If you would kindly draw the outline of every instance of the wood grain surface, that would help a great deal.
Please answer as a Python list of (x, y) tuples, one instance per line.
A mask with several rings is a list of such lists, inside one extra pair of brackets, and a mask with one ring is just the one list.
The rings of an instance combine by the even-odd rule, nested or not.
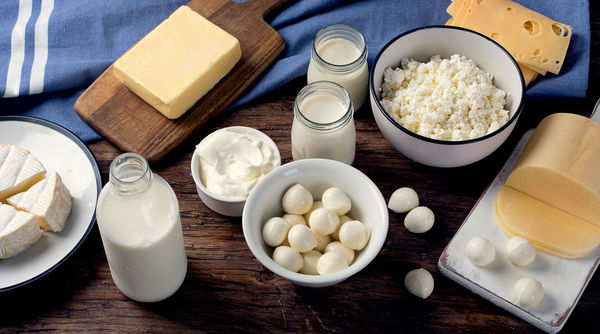
[(288, 0), (258, 0), (246, 2), (237, 2), (226, 0), (214, 0), (210, 1), (192, 0), (188, 6), (239, 39), (243, 57), (230, 72), (181, 117), (175, 120), (168, 119), (118, 81), (113, 74), (113, 66), (109, 67), (78, 99), (75, 105), (76, 113), (99, 133), (122, 150), (135, 152), (141, 154), (151, 162), (157, 162), (186, 139), (198, 131), (200, 127), (223, 110), (269, 66), (284, 48), (285, 44), (281, 36), (264, 21), (263, 17), (285, 4)]
[[(595, 79), (600, 75), (600, 5), (590, 0), (592, 19), (592, 37), (590, 85), (586, 99), (528, 100), (518, 125), (505, 144), (488, 158), (467, 167), (452, 169), (441, 169), (424, 166), (404, 158), (382, 137), (367, 106), (356, 114), (357, 140), (356, 167), (372, 178), (387, 199), (399, 186), (411, 186), (420, 194), (421, 202), (436, 213), (436, 221), (432, 231), (422, 235), (411, 234), (403, 226), (404, 215), (391, 213), (388, 237), (380, 253), (372, 263), (353, 277), (333, 287), (314, 289), (297, 286), (265, 269), (252, 255), (244, 240), (240, 219), (221, 216), (209, 210), (198, 198), (189, 168), (194, 145), (214, 129), (235, 125), (251, 126), (264, 132), (274, 140), (280, 149), (284, 163), (291, 161), (290, 134), (293, 100), (304, 83), (303, 77), (250, 105), (223, 113), (208, 123), (153, 169), (170, 183), (178, 196), (189, 264), (186, 280), (174, 296), (160, 303), (148, 304), (133, 302), (119, 292), (112, 281), (97, 228), (92, 233), (83, 247), (51, 276), (27, 286), (0, 294), (0, 333), (35, 332), (79, 333), (87, 332), (134, 333), (150, 332), (167, 333), (196, 332), (222, 333), (243, 332), (255, 333), (326, 332), (341, 333), (422, 332), (535, 333), (537, 329), (468, 291), (441, 275), (437, 268), (438, 257), (487, 185), (497, 173), (523, 133), (551, 113), (564, 111), (588, 115), (600, 93), (600, 87)], [(590, 282), (562, 333), (600, 333), (600, 276), (596, 275)], [(434, 293), (425, 301), (411, 295), (403, 287), (404, 276), (408, 271), (422, 266), (433, 274), (435, 285)], [(110, 162), (121, 151), (105, 140), (89, 145), (99, 162), (105, 183)]]

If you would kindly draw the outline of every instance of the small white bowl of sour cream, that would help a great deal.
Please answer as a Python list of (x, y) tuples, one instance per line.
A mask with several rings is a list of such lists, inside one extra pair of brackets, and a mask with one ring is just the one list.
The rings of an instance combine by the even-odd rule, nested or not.
[(196, 186), (197, 191), (204, 204), (213, 211), (226, 216), (241, 217), (247, 197), (254, 187), (267, 173), (281, 165), (280, 152), (272, 139), (262, 132), (253, 128), (241, 126), (233, 126), (216, 130), (204, 138), (196, 147), (191, 160), (191, 174)]

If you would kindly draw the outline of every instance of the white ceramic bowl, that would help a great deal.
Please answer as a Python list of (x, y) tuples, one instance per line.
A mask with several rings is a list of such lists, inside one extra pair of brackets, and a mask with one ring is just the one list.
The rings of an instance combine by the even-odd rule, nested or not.
[[(192, 157), (191, 164), (191, 173), (196, 186), (197, 191), (201, 199), (207, 207), (216, 212), (226, 216), (241, 217), (246, 199), (245, 197), (237, 198), (229, 198), (212, 192), (207, 189), (203, 183), (200, 176), (200, 158), (196, 151), (195, 151)], [(214, 131), (203, 139), (199, 145), (213, 134), (226, 130), (244, 133), (250, 132), (255, 134), (264, 139), (264, 141), (273, 148), (277, 158), (277, 168), (281, 163), (280, 152), (272, 139), (262, 132), (253, 128), (241, 126), (231, 126)]]
[[(431, 26), (412, 30), (398, 36), (381, 49), (372, 66), (369, 86), (372, 111), (378, 126), (385, 138), (401, 153), (412, 160), (434, 167), (459, 167), (481, 160), (497, 149), (507, 138), (515, 126), (520, 115), (524, 102), (525, 88), (523, 76), (515, 60), (506, 50), (493, 40), (476, 32), (459, 27), (441, 26)], [(460, 141), (444, 141), (421, 136), (399, 125), (383, 108), (379, 101), (380, 87), (383, 81), (384, 70), (388, 67), (397, 67), (404, 56), (426, 63), (432, 55), (440, 54), (445, 59), (454, 54), (460, 54), (474, 60), (480, 68), (494, 76), (494, 84), (507, 92), (506, 107), (511, 116), (507, 123), (492, 133), (475, 139)]]
[[(311, 287), (320, 287), (332, 285), (340, 282), (359, 272), (373, 260), (379, 252), (385, 241), (388, 229), (388, 213), (386, 203), (381, 193), (375, 184), (363, 173), (351, 166), (337, 161), (325, 159), (303, 159), (283, 165), (267, 175), (255, 188), (247, 199), (242, 218), (243, 231), (247, 244), (254, 255), (263, 265), (276, 274), (290, 280), (296, 284)], [(300, 183), (312, 192), (317, 200), (328, 187), (335, 186), (340, 188), (351, 198), (352, 208), (348, 215), (363, 222), (367, 227), (371, 234), (369, 242), (363, 250), (357, 252), (354, 261), (348, 268), (335, 273), (324, 275), (309, 275), (289, 271), (273, 261), (271, 257), (273, 248), (266, 245), (263, 241), (261, 232), (263, 224), (270, 218), (276, 216), (282, 216), (281, 199), (286, 190), (296, 183)]]

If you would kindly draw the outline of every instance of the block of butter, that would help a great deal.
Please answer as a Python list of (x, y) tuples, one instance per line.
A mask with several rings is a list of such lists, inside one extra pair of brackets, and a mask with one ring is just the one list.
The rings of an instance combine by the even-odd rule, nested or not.
[(141, 98), (170, 119), (178, 118), (203, 96), (234, 67), (241, 57), (241, 48), (238, 40), (188, 7), (182, 5), (173, 14), (154, 29), (116, 61), (114, 65), (114, 73), (116, 78)]

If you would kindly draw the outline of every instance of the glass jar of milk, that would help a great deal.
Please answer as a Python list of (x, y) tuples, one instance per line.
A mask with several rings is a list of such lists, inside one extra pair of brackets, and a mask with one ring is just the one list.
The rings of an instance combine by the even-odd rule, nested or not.
[(352, 100), (355, 110), (359, 110), (364, 103), (368, 92), (368, 71), (367, 58), (368, 54), (366, 42), (362, 34), (357, 30), (350, 26), (342, 24), (336, 24), (324, 28), (319, 31), (313, 41), (311, 51), (311, 56), (307, 73), (307, 79), (308, 83), (324, 80), (336, 82), (345, 88), (348, 92)]
[(353, 115), (354, 111), (352, 101), (348, 93), (342, 86), (330, 81), (316, 81), (304, 87), (297, 95), (294, 106), (294, 116), (291, 133), (292, 149), (293, 160), (308, 158), (324, 158), (336, 160), (348, 164), (352, 164), (355, 154), (355, 146), (356, 136)]
[(130, 298), (142, 302), (153, 302), (163, 300), (176, 292), (184, 280), (187, 269), (187, 261), (177, 199), (170, 185), (161, 177), (152, 173), (146, 160), (140, 155), (133, 153), (124, 153), (111, 162), (109, 180), (100, 193), (96, 211), (98, 225), (113, 280), (120, 291)]

